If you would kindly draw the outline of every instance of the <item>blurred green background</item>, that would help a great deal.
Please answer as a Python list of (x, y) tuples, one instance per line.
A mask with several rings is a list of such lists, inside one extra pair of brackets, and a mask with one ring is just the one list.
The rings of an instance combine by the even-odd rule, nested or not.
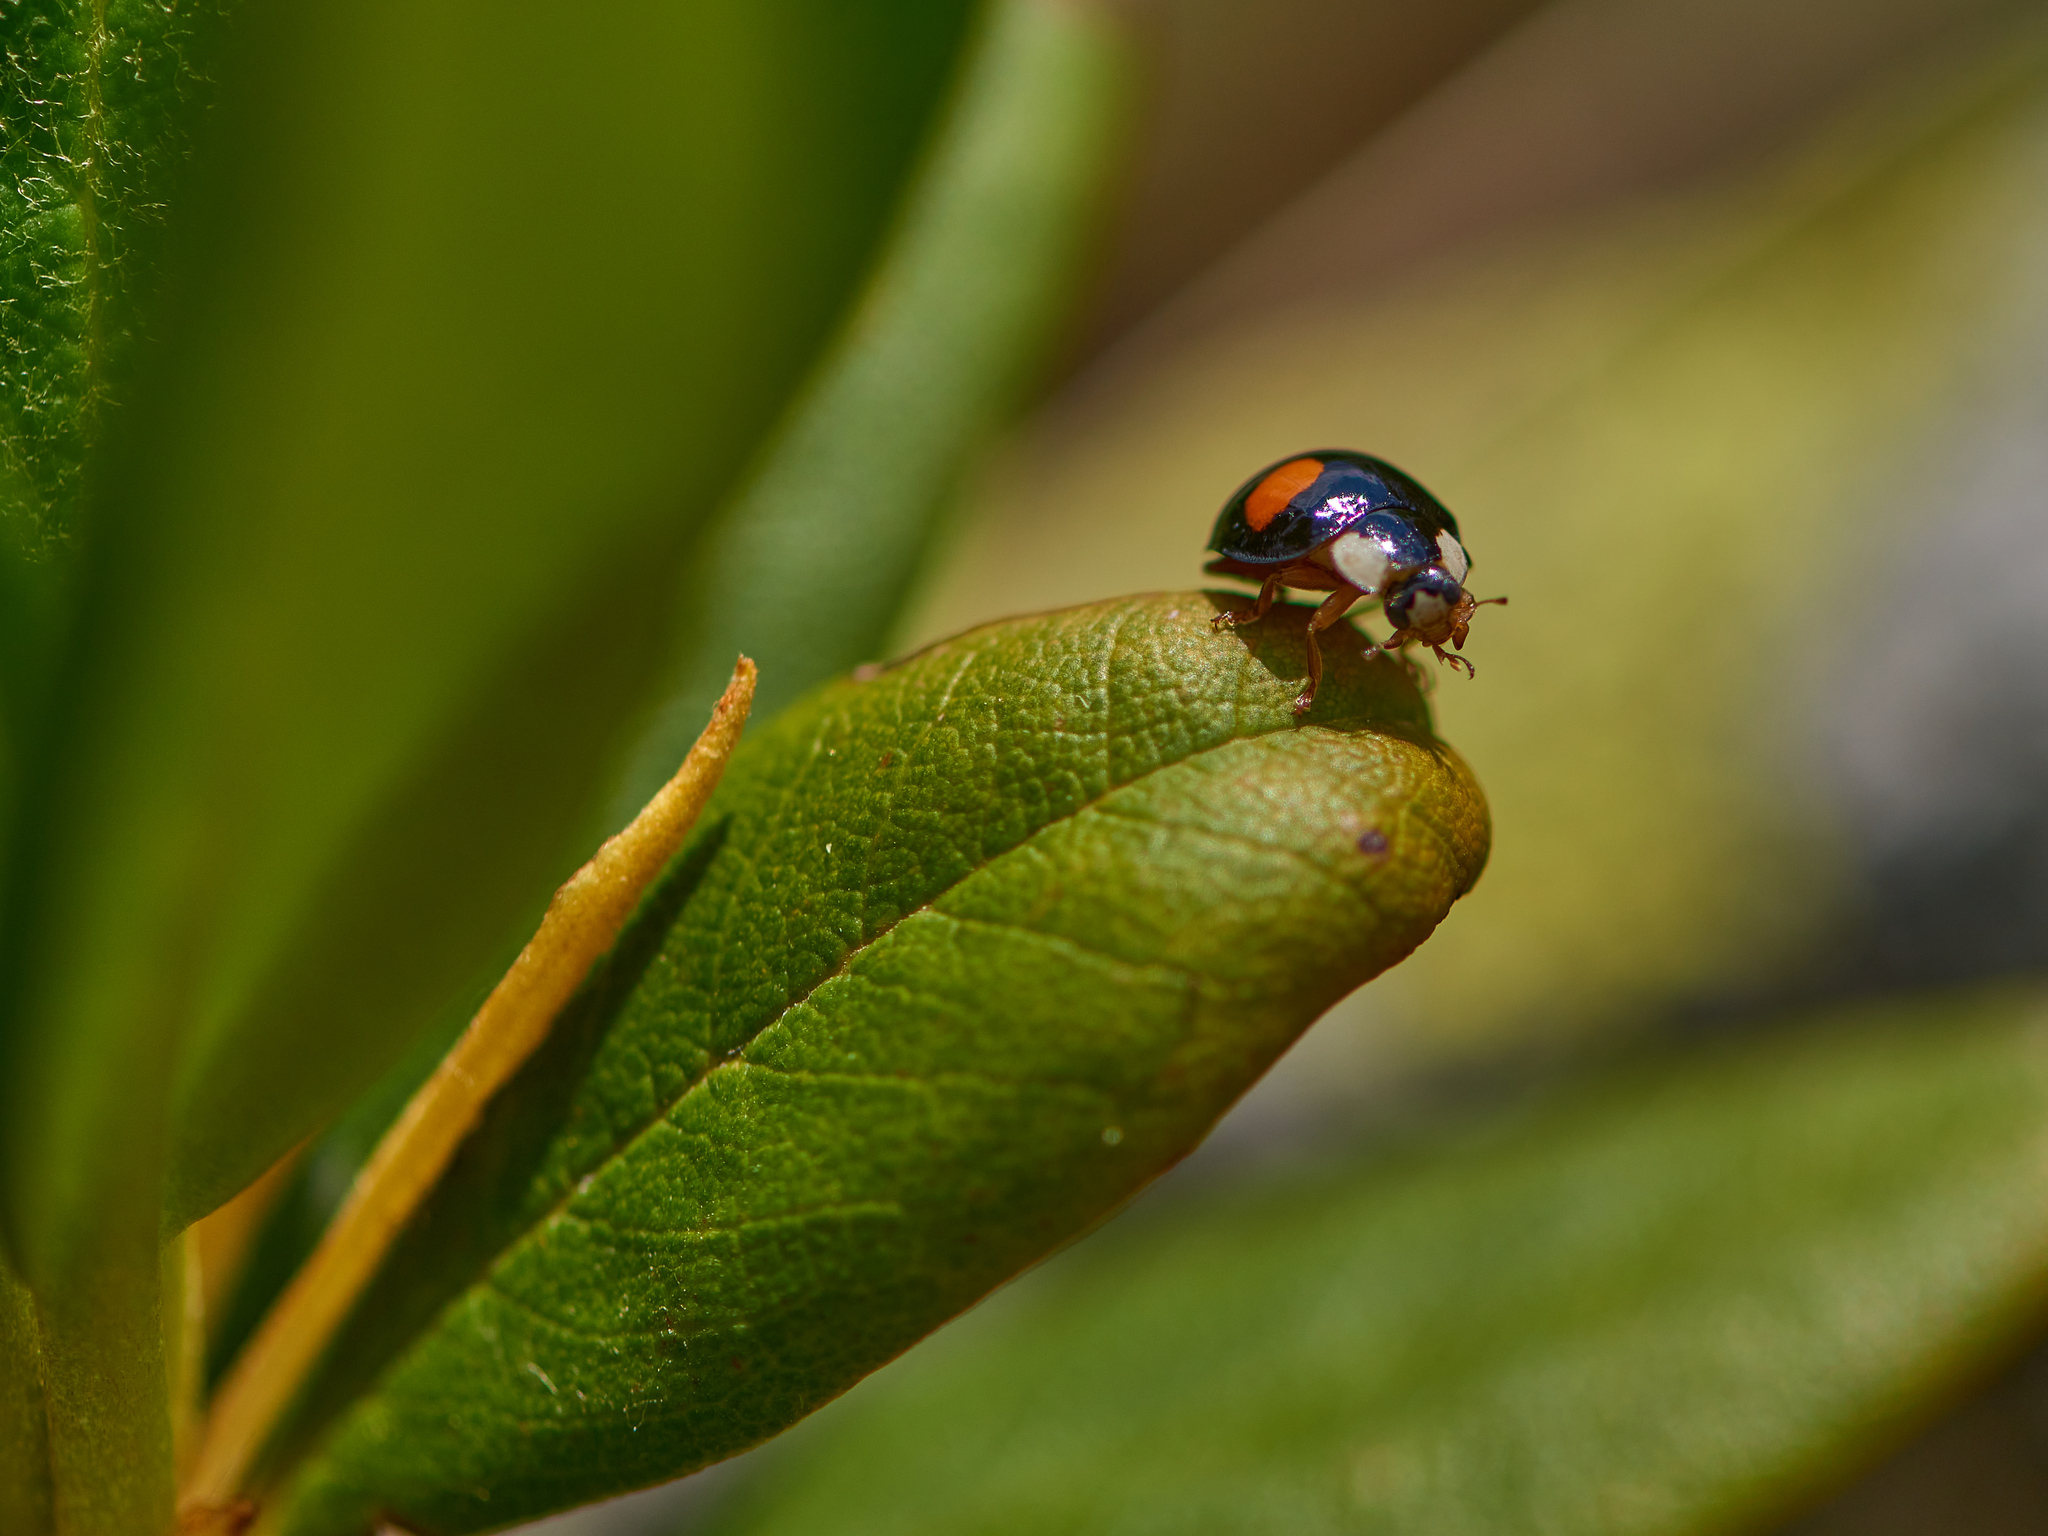
[[(108, 142), (75, 140), (77, 7), (22, 8), (9, 22), (0, 597), (0, 908), (0, 1217), (10, 1261), (48, 1300), (126, 1255), (154, 1306), (156, 1245), (311, 1133), (233, 1282), (207, 1298), (216, 1377), (341, 1196), (355, 1167), (529, 928), (546, 888), (665, 777), (742, 648), (762, 661), (764, 715), (826, 676), (1004, 614), (1201, 581), (1202, 543), (1219, 502), (1259, 465), (1322, 444), (1387, 455), (1455, 508), (1475, 562), (1474, 681), (1435, 672), (1438, 725), (1487, 787), (1496, 841), (1486, 878), (1420, 953), (1325, 1017), (1184, 1166), (1122, 1215), (772, 1445), (693, 1479), (543, 1523), (551, 1536), (901, 1532), (2019, 1533), (2048, 1527), (2048, 29), (2023, 0), (926, 0), (887, 7), (629, 6), (572, 32), (547, 7), (480, 7), (424, 25), (393, 7), (251, 4), (223, 31), (211, 5), (114, 11), (130, 70), (91, 111)], [(66, 222), (93, 164), (105, 239)]]
[[(1167, 0), (1118, 9), (1140, 67), (1125, 164), (1056, 369), (1033, 408), (981, 464), (894, 637), (904, 648), (996, 615), (1197, 580), (1207, 519), (1250, 468), (1318, 443), (1364, 446), (1421, 475), (1461, 516), (1480, 594), (1514, 598), (1474, 624), (1475, 682), (1440, 675), (1439, 724), (1488, 786), (1498, 832), (1488, 876), (1419, 955), (1327, 1016), (1183, 1169), (1110, 1230), (1061, 1257), (777, 1445), (690, 1483), (552, 1522), (548, 1530), (1575, 1530), (2036, 1531), (2048, 1524), (2048, 1381), (2027, 1354), (2048, 1305), (2031, 1183), (1983, 1229), (2006, 1258), (1949, 1252), (1983, 1287), (1926, 1303), (1901, 1351), (1820, 1315), (1733, 1377), (1779, 1403), (1797, 1380), (1856, 1379), (1870, 1412), (1789, 1411), (1783, 1444), (1727, 1453), (1740, 1394), (1661, 1358), (1731, 1320), (1677, 1307), (1608, 1364), (1689, 1452), (1619, 1447), (1578, 1474), (1610, 1480), (1608, 1504), (1541, 1503), (1535, 1473), (1513, 1501), (1458, 1505), (1456, 1475), (1338, 1516), (1234, 1493), (1190, 1400), (1246, 1434), (1263, 1422), (1277, 1464), (1362, 1406), (1244, 1408), (1320, 1351), (1385, 1351), (1334, 1331), (1243, 1358), (1222, 1340), (1265, 1308), (1337, 1306), (1297, 1270), (1337, 1262), (1307, 1232), (1345, 1200), (1368, 1225), (1436, 1181), (1447, 1224), (1484, 1177), (1542, 1179), (1550, 1136), (1592, 1135), (1576, 1082), (1657, 1070), (1690, 1084), (1765, 1036), (1855, 1037), (1904, 994), (1935, 1033), (1970, 1034), (1944, 988), (2038, 976), (2048, 955), (2048, 136), (2048, 40), (2035, 7), (1985, 0), (1385, 4)], [(1409, 1397), (1458, 1435), (1548, 1425), (1560, 1446), (1603, 1433), (1569, 1389), (1509, 1411), (1500, 1381)], [(1462, 1326), (1505, 1333), (1542, 1265), (1491, 1229), (1441, 1241), (1445, 1275), (1487, 1269)], [(1878, 1303), (1942, 1237), (1900, 1223), (1818, 1287)], [(1892, 1106), (1862, 1124), (1907, 1165), (1969, 1167), (1944, 1123)], [(1697, 1212), (1689, 1274), (1771, 1241), (1769, 1220), (1738, 1208)], [(1806, 1058), (1811, 1115), (1870, 1062)], [(1731, 1100), (1721, 1112), (1769, 1160), (1770, 1108)], [(1610, 1252), (1583, 1260), (1590, 1292), (1631, 1271)], [(1991, 1176), (1928, 1198), (1957, 1219)], [(1272, 1254), (1240, 1295), (1216, 1272)], [(2024, 1037), (2041, 1009), (2024, 991), (2006, 999)], [(1856, 1205), (1815, 1185), (1810, 1221)], [(1790, 1150), (1764, 1176), (1805, 1187)]]

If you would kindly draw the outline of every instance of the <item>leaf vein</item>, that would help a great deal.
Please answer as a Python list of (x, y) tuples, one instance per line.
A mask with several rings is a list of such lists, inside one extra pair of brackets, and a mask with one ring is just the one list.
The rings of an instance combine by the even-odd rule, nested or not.
[[(1102, 792), (1035, 830), (1012, 847), (984, 860), (959, 878), (858, 943), (850, 944), (835, 965), (775, 1013), (748, 1037), (723, 1050), (724, 1059), (715, 1061), (708, 1069), (687, 1081), (677, 1093), (636, 1127), (624, 1132), (614, 1146), (588, 1167), (501, 1249), (494, 1263), (500, 1262), (550, 1221), (569, 1214), (583, 1184), (628, 1157), (660, 1127), (672, 1127), (671, 1117), (692, 1095), (702, 1092), (720, 1070), (735, 1063), (735, 1059), (755, 1041), (787, 1020), (795, 1010), (808, 1004), (822, 987), (846, 975), (858, 959), (911, 917), (932, 913), (958, 923), (970, 920), (937, 910), (937, 904), (996, 861), (1027, 849), (1058, 826), (1100, 808), (1105, 801), (1234, 742), (1258, 738), (1234, 735), (1221, 742), (1157, 764), (1123, 782), (1108, 782)], [(1321, 724), (1320, 729), (1340, 729), (1347, 725), (1371, 727), (1371, 717), (1362, 712)], [(948, 682), (942, 698), (942, 706), (975, 658), (971, 654)], [(1283, 726), (1259, 735), (1274, 734), (1293, 727)], [(1114, 729), (1105, 730), (1105, 741), (1115, 738)], [(1061, 936), (1040, 934), (1049, 941)], [(1039, 931), (1019, 928), (1015, 931), (1034, 933)]]
[(1009, 1076), (963, 1068), (953, 1068), (926, 1074), (826, 1070), (786, 1065), (752, 1059), (729, 1064), (727, 1068), (757, 1071), (792, 1080), (821, 1083), (868, 1084), (937, 1090), (955, 1083), (977, 1083), (1004, 1090), (1032, 1087), (1061, 1089), (1074, 1088), (1100, 1092), (1096, 1085), (1082, 1078)]

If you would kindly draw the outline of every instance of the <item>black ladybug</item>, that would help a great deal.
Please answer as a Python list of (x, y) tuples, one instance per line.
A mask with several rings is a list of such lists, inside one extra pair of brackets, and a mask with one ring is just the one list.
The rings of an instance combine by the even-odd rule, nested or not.
[(1222, 556), (1206, 565), (1207, 572), (1261, 581), (1257, 602), (1248, 612), (1219, 614), (1212, 622), (1219, 627), (1262, 619), (1282, 586), (1331, 592), (1310, 620), (1307, 638), (1309, 681), (1295, 703), (1297, 714), (1310, 708), (1322, 677), (1322, 660), (1318, 637), (1360, 599), (1381, 601), (1395, 632), (1380, 648), (1393, 651), (1415, 640), (1431, 647), (1440, 660), (1473, 673), (1471, 662), (1443, 651), (1446, 643), (1461, 651), (1476, 603), (1462, 587), (1470, 565), (1451, 512), (1417, 482), (1382, 459), (1349, 450), (1319, 450), (1271, 465), (1249, 480), (1224, 504), (1207, 547)]

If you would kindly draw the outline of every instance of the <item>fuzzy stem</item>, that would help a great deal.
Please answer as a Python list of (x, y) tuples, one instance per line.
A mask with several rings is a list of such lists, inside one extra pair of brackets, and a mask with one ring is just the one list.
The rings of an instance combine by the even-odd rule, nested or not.
[(49, 1536), (53, 1518), (46, 1406), (42, 1378), (42, 1349), (34, 1299), (25, 1287), (0, 1260), (0, 1531), (28, 1536)]
[(136, 1241), (130, 1253), (95, 1256), (70, 1283), (37, 1300), (37, 1321), (42, 1369), (54, 1530), (61, 1536), (156, 1536), (170, 1527), (173, 1505), (172, 1433), (163, 1328), (162, 1255), (153, 1241)]

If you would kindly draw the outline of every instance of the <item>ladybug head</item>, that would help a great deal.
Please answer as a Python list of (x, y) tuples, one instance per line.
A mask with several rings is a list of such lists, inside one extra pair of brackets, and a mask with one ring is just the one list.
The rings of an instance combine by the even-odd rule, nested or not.
[(1451, 644), (1462, 646), (1467, 627), (1476, 605), (1460, 584), (1442, 568), (1433, 566), (1420, 571), (1397, 587), (1385, 600), (1385, 610), (1400, 639), (1413, 639), (1432, 646)]
[(1447, 643), (1460, 650), (1467, 636), (1469, 623), (1478, 606), (1507, 603), (1505, 596), (1475, 601), (1444, 567), (1434, 566), (1421, 570), (1394, 589), (1385, 600), (1386, 615), (1397, 628), (1383, 648), (1391, 651), (1412, 640), (1429, 645), (1441, 661), (1472, 675), (1472, 664), (1460, 656), (1446, 655), (1442, 647)]

